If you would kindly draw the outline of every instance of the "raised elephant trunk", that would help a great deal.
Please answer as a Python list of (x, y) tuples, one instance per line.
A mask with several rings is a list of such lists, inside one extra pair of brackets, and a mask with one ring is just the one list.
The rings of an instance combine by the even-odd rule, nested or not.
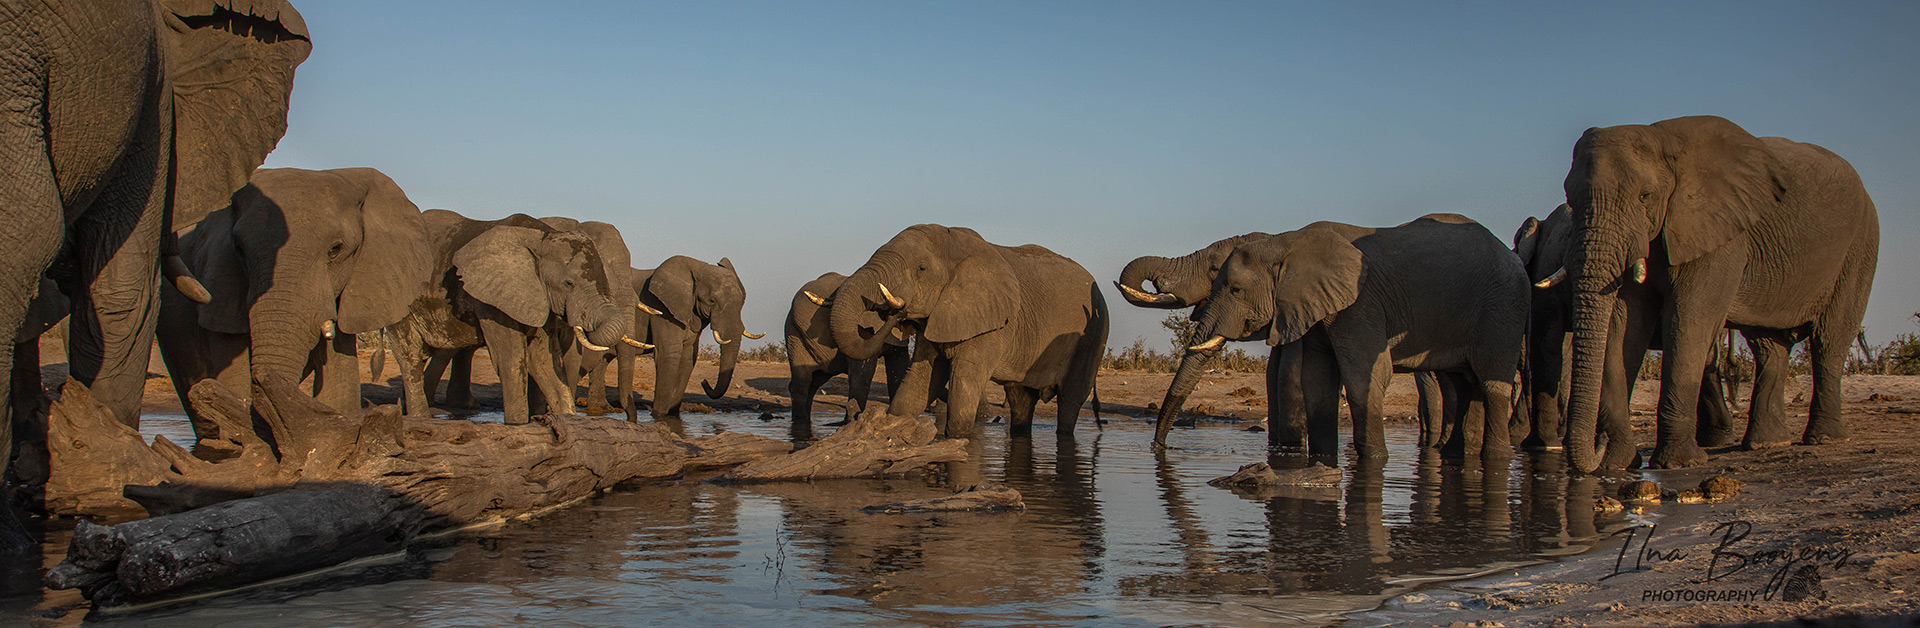
[(863, 336), (859, 326), (860, 319), (868, 310), (867, 301), (878, 303), (885, 302), (885, 297), (879, 295), (877, 276), (872, 270), (864, 268), (857, 271), (844, 282), (832, 301), (829, 323), (836, 345), (851, 360), (866, 360), (875, 358), (884, 350), (893, 317), (888, 317), (889, 324), (869, 337)]
[[(1166, 277), (1179, 270), (1179, 259), (1153, 256), (1143, 256), (1132, 261), (1124, 268), (1116, 285), (1126, 300), (1135, 306), (1159, 309), (1178, 309), (1194, 305), (1178, 295), (1159, 291), (1165, 289)], [(1155, 280), (1154, 292), (1147, 291), (1144, 284), (1147, 280)]]

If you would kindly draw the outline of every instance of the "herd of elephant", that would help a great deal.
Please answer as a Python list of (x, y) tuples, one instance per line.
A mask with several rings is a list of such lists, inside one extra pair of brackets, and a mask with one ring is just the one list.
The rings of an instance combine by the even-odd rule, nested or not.
[[(0, 268), (0, 325), (19, 330), (0, 350), (13, 382), (0, 418), (0, 451), (10, 451), (15, 421), (39, 402), (38, 336), (65, 317), (70, 374), (127, 424), (137, 424), (150, 348), (156, 335), (183, 399), (204, 378), (243, 392), (266, 372), (311, 382), (314, 396), (338, 407), (359, 407), (358, 340), (372, 337), (401, 367), (406, 413), (426, 413), (444, 369), (452, 367), (443, 404), (469, 406), (472, 351), (484, 345), (498, 373), (507, 422), (573, 409), (575, 377), (590, 377), (589, 409), (605, 410), (604, 369), (617, 362), (618, 404), (633, 418), (632, 358), (654, 353), (653, 415), (677, 414), (703, 330), (721, 345), (720, 371), (707, 394), (725, 395), (746, 330), (739, 317), (746, 293), (730, 263), (671, 257), (652, 270), (633, 269), (621, 235), (607, 224), (517, 215), (490, 221), (415, 207), (393, 181), (373, 169), (255, 171), (285, 132), (294, 71), (312, 49), (301, 15), (283, 0), (57, 0), (7, 4), (0, 137)], [(1382, 399), (1392, 372), (1416, 372), (1427, 429), (1422, 444), (1460, 455), (1499, 455), (1516, 445), (1565, 449), (1575, 470), (1692, 466), (1737, 437), (1724, 412), (1699, 412), (1716, 340), (1727, 328), (1744, 334), (1757, 364), (1744, 445), (1763, 448), (1790, 442), (1784, 397), (1791, 347), (1810, 340), (1813, 394), (1802, 442), (1843, 440), (1840, 381), (1849, 342), (1859, 331), (1877, 261), (1878, 216), (1858, 176), (1845, 160), (1817, 146), (1751, 134), (1723, 118), (1703, 116), (1588, 130), (1575, 144), (1562, 207), (1523, 226), (1511, 245), (1461, 215), (1433, 214), (1387, 229), (1318, 222), (1287, 233), (1237, 235), (1178, 258), (1143, 257), (1126, 266), (1117, 284), (1134, 306), (1190, 309), (1202, 339), (1188, 350), (1160, 409), (1157, 444), (1223, 342), (1264, 339), (1269, 345), (1270, 443), (1328, 455), (1338, 450), (1338, 399), (1347, 399), (1357, 455), (1383, 456)], [(1059, 434), (1070, 435), (1104, 355), (1110, 314), (1091, 273), (1041, 246), (996, 246), (969, 229), (920, 224), (903, 230), (849, 276), (826, 274), (797, 291), (786, 327), (795, 422), (810, 422), (811, 398), (828, 376), (848, 372), (863, 406), (877, 361), (887, 364), (890, 413), (916, 415), (942, 400), (950, 417), (975, 417), (989, 385), (1003, 387), (1014, 434), (1028, 434), (1037, 402), (1057, 403)], [(1649, 460), (1639, 462), (1627, 402), (1643, 353), (1663, 350), (1657, 443)], [(974, 422), (958, 419), (941, 428), (947, 436), (970, 436)]]

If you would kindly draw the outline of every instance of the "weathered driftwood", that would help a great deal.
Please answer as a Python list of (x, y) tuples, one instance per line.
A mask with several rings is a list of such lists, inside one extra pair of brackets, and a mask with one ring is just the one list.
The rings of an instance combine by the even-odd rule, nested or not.
[(922, 468), (932, 463), (965, 461), (967, 442), (963, 439), (934, 441), (937, 431), (932, 419), (890, 415), (880, 404), (871, 404), (858, 418), (832, 435), (789, 455), (765, 458), (736, 467), (724, 475), (720, 480), (732, 482), (757, 482), (879, 476), (904, 473)]
[(1004, 485), (995, 483), (987, 483), (972, 486), (945, 497), (863, 507), (860, 512), (872, 514), (909, 514), (939, 512), (992, 511), (1024, 510), (1025, 506), (1022, 495), (1018, 491)]
[[(299, 392), (290, 382), (271, 377), (255, 385), (253, 399), (274, 445), (253, 435), (244, 404), (217, 382), (207, 379), (191, 389), (190, 400), (202, 414), (220, 424), (219, 435), (238, 454), (216, 463), (196, 458), (161, 438), (147, 448), (133, 435), (106, 430), (112, 418), (75, 383), (69, 383), (56, 421), (69, 421), (54, 461), (56, 474), (67, 473), (60, 499), (86, 511), (130, 510), (126, 504), (109, 504), (104, 494), (121, 487), (131, 502), (160, 517), (109, 527), (89, 526), (76, 535), (69, 559), (48, 573), (47, 584), (55, 588), (78, 587), (98, 603), (117, 604), (221, 588), (304, 571), (402, 547), (418, 533), (445, 530), (539, 512), (562, 506), (631, 479), (674, 477), (686, 469), (724, 466), (789, 450), (787, 443), (733, 433), (682, 441), (660, 426), (597, 417), (547, 416), (516, 426), (402, 416), (390, 405), (359, 416), (345, 416)], [(62, 467), (94, 461), (126, 461), (104, 473)]]
[(1277, 486), (1338, 487), (1342, 479), (1341, 470), (1316, 462), (1305, 468), (1293, 469), (1274, 469), (1266, 462), (1256, 462), (1243, 466), (1233, 474), (1210, 480), (1207, 484), (1218, 487), (1234, 487), (1253, 488)]

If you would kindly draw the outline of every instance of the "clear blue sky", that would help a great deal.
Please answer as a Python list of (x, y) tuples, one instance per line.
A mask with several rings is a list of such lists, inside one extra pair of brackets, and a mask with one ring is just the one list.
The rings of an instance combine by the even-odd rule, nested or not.
[(1723, 115), (1753, 132), (1821, 144), (1852, 161), (1875, 199), (1882, 219), (1882, 255), (1866, 330), (1875, 343), (1918, 328), (1920, 257), (1908, 246), (1920, 233), (1913, 209), (1920, 200), (1920, 3), (1664, 2), (1660, 3), (1204, 2), (394, 2), (297, 0), (315, 44), (296, 81), (290, 129), (267, 165), (313, 168), (372, 166), (390, 174), (422, 208), (449, 208), (480, 219), (520, 212), (607, 221), (621, 228), (641, 268), (675, 254), (732, 259), (748, 288), (747, 324), (777, 340), (789, 298), (799, 285), (825, 271), (850, 272), (902, 227), (925, 222), (972, 227), (997, 244), (1039, 243), (1076, 260), (1103, 281), (1114, 315), (1113, 346), (1141, 337), (1163, 346), (1162, 311), (1129, 307), (1106, 283), (1135, 255), (1180, 255), (1223, 237), (1256, 230), (1285, 231), (1321, 218), (1384, 227), (1430, 212), (1465, 213), (1506, 240), (1526, 215), (1543, 215), (1560, 202), (1571, 146), (1585, 128), (1700, 114)]

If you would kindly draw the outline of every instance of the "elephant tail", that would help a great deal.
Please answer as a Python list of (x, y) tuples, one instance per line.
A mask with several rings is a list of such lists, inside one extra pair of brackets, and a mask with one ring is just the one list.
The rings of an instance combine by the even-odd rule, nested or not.
[(387, 349), (387, 333), (384, 328), (371, 333), (373, 350), (369, 358), (370, 381), (377, 383), (385, 381), (382, 377), (386, 360)]
[(1104, 426), (1107, 422), (1102, 416), (1101, 404), (1097, 386), (1091, 392), (1091, 402), (1095, 424), (1103, 430)]

